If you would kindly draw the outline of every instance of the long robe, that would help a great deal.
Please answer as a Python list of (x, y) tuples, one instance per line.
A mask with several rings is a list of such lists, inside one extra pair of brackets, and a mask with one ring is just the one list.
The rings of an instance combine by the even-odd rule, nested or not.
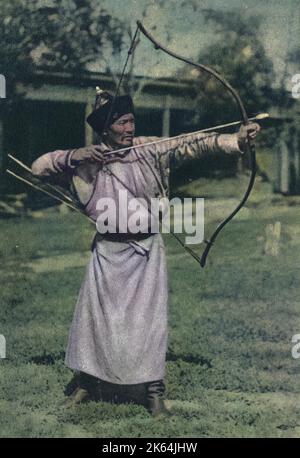
[[(111, 383), (128, 385), (148, 382), (163, 379), (165, 375), (165, 363), (167, 347), (168, 309), (168, 290), (165, 251), (162, 236), (158, 233), (141, 240), (132, 235), (127, 241), (116, 241), (108, 240), (100, 234), (96, 234), (90, 261), (79, 294), (70, 333), (65, 362), (72, 369), (83, 372)], [(118, 211), (118, 190), (129, 190), (133, 197), (143, 197), (148, 203), (150, 198), (167, 196), (170, 169), (180, 166), (185, 161), (196, 158), (208, 153), (240, 153), (236, 134), (219, 135), (211, 132), (211, 134), (195, 134), (135, 149), (137, 145), (156, 140), (156, 138), (142, 137), (135, 138), (132, 149), (126, 153), (125, 161), (108, 164), (104, 169), (97, 163), (84, 162), (76, 166), (72, 165), (72, 150), (59, 150), (43, 155), (32, 164), (32, 171), (36, 176), (45, 177), (63, 175), (68, 177), (71, 189), (84, 207), (86, 214), (96, 221), (98, 216), (97, 203), (100, 197), (111, 197), (115, 202)], [(101, 142), (100, 147), (103, 152), (109, 151), (108, 146)]]

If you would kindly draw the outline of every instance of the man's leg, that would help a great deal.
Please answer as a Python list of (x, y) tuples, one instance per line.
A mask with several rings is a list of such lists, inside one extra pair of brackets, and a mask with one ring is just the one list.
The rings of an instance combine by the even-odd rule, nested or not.
[(82, 372), (76, 372), (72, 380), (68, 385), (65, 391), (65, 395), (69, 396), (65, 403), (66, 406), (82, 403), (92, 400), (97, 400), (98, 395), (97, 384), (98, 380), (94, 377)]
[(164, 401), (165, 389), (165, 385), (163, 380), (156, 380), (158, 381), (149, 382), (147, 385), (147, 406), (149, 411), (153, 416), (157, 416), (161, 414), (167, 415), (171, 413), (169, 411), (166, 407)]
[(134, 404), (146, 406), (147, 390), (147, 384), (143, 383), (127, 385), (125, 384), (121, 385), (119, 384), (115, 384), (101, 380), (99, 380), (99, 387), (101, 398), (103, 401), (121, 404), (124, 403), (134, 403)]
[(165, 390), (165, 385), (163, 379), (131, 386), (125, 385), (126, 386), (112, 384), (96, 378), (85, 373), (80, 372), (76, 374), (76, 384), (72, 380), (73, 389), (72, 393), (69, 397), (65, 404), (70, 405), (86, 402), (91, 400), (98, 401), (104, 401), (113, 403), (128, 402), (130, 401), (135, 403), (145, 405), (143, 400), (146, 396), (146, 406), (148, 410), (153, 416), (157, 416), (161, 414), (170, 415), (169, 411), (166, 407), (164, 402)]

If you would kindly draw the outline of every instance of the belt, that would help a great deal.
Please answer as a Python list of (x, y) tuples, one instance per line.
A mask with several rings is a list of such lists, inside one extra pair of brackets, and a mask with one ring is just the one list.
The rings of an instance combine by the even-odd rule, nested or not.
[(134, 234), (120, 233), (106, 233), (104, 234), (99, 234), (104, 240), (120, 242), (131, 240), (136, 241), (142, 240), (146, 239), (155, 234), (151, 233), (138, 233)]

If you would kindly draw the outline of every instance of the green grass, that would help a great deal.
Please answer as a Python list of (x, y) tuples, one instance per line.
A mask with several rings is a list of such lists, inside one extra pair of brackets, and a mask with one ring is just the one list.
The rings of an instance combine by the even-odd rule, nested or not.
[[(169, 338), (166, 381), (168, 402), (174, 416), (168, 419), (153, 419), (142, 406), (92, 402), (67, 409), (63, 407), (64, 389), (73, 374), (64, 365), (64, 354), (75, 303), (85, 269), (79, 262), (89, 249), (94, 229), (84, 218), (76, 214), (46, 213), (44, 218), (20, 218), (0, 221), (1, 292), (0, 331), (7, 339), (7, 358), (0, 361), (0, 436), (5, 437), (300, 437), (300, 361), (291, 357), (292, 335), (300, 333), (300, 274), (299, 199), (272, 195), (267, 184), (258, 182), (245, 214), (227, 226), (212, 249), (206, 268), (202, 271), (194, 260), (186, 255), (171, 236), (165, 236), (168, 259), (170, 296), (169, 313)], [(226, 215), (230, 212), (230, 198), (237, 198), (245, 187), (245, 180), (202, 181), (189, 187), (189, 194), (207, 197), (207, 203), (221, 201)], [(266, 225), (280, 220), (282, 227), (279, 257), (266, 256), (263, 251)], [(73, 256), (74, 266), (67, 263), (65, 269), (55, 267), (62, 259), (61, 255)], [(208, 235), (218, 222), (211, 213), (206, 230)], [(34, 269), (38, 262), (44, 262), (44, 269)], [(47, 257), (53, 261), (47, 265)]]

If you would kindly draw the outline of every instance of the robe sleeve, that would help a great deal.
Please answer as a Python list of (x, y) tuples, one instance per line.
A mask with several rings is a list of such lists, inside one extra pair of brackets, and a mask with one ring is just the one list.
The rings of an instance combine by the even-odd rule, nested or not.
[(75, 166), (71, 164), (71, 157), (75, 149), (71, 149), (67, 150), (58, 150), (44, 154), (33, 162), (31, 168), (33, 175), (40, 177), (50, 177), (66, 172), (73, 170)]
[(207, 154), (232, 154), (243, 153), (239, 147), (237, 134), (220, 134), (214, 132), (210, 133), (204, 133), (192, 134), (177, 139), (175, 138), (158, 145), (158, 151), (160, 158), (160, 162), (169, 168), (171, 164), (172, 169), (180, 167), (184, 163), (190, 160), (200, 158)]

